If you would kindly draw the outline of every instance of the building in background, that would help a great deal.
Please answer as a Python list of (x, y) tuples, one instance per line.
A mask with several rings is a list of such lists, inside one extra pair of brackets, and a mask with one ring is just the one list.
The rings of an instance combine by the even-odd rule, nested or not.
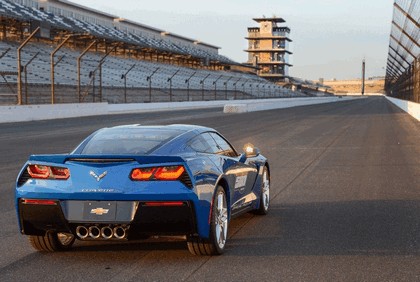
[(244, 51), (248, 52), (248, 59), (247, 64), (252, 65), (259, 68), (258, 75), (273, 82), (282, 82), (288, 79), (288, 68), (292, 66), (289, 62), (289, 55), (293, 54), (289, 50), (289, 44), (292, 40), (289, 38), (290, 28), (278, 25), (286, 22), (284, 19), (276, 17), (268, 18), (262, 17), (264, 18), (254, 18), (253, 20), (259, 23), (259, 27), (248, 27), (248, 35), (246, 38), (248, 41), (248, 49)]

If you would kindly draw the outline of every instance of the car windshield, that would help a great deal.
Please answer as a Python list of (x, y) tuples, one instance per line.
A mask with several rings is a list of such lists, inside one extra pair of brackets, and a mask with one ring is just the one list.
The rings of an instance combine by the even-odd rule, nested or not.
[(145, 128), (111, 128), (109, 129), (105, 129), (100, 131), (91, 138), (82, 150), (81, 154), (131, 154), (136, 155), (147, 154), (164, 144), (178, 135), (183, 132), (181, 130), (171, 129)]

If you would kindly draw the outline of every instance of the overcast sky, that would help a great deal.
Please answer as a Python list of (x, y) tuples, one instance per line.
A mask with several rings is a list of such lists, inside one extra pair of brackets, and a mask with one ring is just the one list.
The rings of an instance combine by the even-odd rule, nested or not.
[(269, 17), (274, 15), (284, 18), (291, 31), (292, 47), (293, 55), (291, 61), (294, 66), (290, 70), (290, 75), (297, 77), (316, 80), (320, 78), (329, 79), (335, 78), (340, 79), (361, 78), (361, 62), (365, 57), (367, 76), (383, 76), (385, 72), (384, 68), (386, 64), (392, 15), (393, 0), (206, 0), (118, 0), (71, 0), (77, 3), (138, 22), (192, 38), (221, 47), (220, 53), (238, 62), (243, 62), (247, 61), (247, 55), (243, 50), (247, 48), (247, 42), (244, 38), (247, 33), (247, 27), (258, 25), (251, 18), (264, 16)]

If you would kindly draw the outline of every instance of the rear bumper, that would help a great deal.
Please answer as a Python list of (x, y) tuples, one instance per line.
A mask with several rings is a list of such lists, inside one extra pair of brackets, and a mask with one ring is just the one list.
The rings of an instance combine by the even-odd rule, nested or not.
[[(164, 202), (154, 201), (74, 201), (70, 200), (64, 201), (55, 200), (49, 203), (28, 203), (22, 199), (18, 199), (18, 213), (20, 226), (22, 234), (31, 235), (44, 235), (46, 231), (64, 232), (68, 232), (76, 235), (76, 230), (78, 226), (84, 226), (88, 229), (91, 225), (100, 228), (107, 226), (113, 227), (123, 225), (127, 230), (127, 239), (134, 239), (144, 237), (144, 235), (183, 235), (198, 234), (202, 237), (207, 237), (206, 234), (199, 234), (197, 217), (194, 203), (188, 200), (180, 201), (168, 201)], [(106, 205), (110, 205), (110, 209), (105, 209)], [(115, 212), (111, 210), (113, 205)]]
[[(102, 184), (92, 188), (82, 188), (87, 186), (77, 187), (67, 182), (39, 180), (29, 180), (24, 185), (16, 187), (16, 207), (21, 233), (31, 235), (44, 234), (47, 229), (62, 232), (74, 231), (75, 224), (130, 224), (129, 234), (141, 233), (156, 234), (193, 234), (203, 238), (208, 238), (210, 230), (208, 219), (209, 219), (211, 193), (203, 193), (195, 187), (191, 189), (179, 181), (137, 182), (130, 181), (109, 186)], [(115, 218), (106, 219), (106, 216), (99, 216), (83, 217), (85, 202), (101, 202), (136, 203), (136, 209), (127, 217), (127, 205), (125, 211), (119, 214), (121, 208), (117, 209)], [(184, 207), (158, 206), (143, 207), (142, 203), (161, 201), (170, 202), (185, 202)], [(31, 205), (22, 203), (22, 199), (45, 199), (56, 201), (57, 205)], [(92, 208), (106, 208), (104, 205)], [(79, 203), (74, 206), (67, 203)]]

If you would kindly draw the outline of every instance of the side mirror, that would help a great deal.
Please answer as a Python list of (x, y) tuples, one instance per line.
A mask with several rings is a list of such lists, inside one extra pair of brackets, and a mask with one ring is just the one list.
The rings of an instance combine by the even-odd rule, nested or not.
[(260, 150), (250, 143), (248, 143), (244, 145), (244, 147), (245, 157), (247, 158), (258, 157), (256, 156), (260, 155)]

